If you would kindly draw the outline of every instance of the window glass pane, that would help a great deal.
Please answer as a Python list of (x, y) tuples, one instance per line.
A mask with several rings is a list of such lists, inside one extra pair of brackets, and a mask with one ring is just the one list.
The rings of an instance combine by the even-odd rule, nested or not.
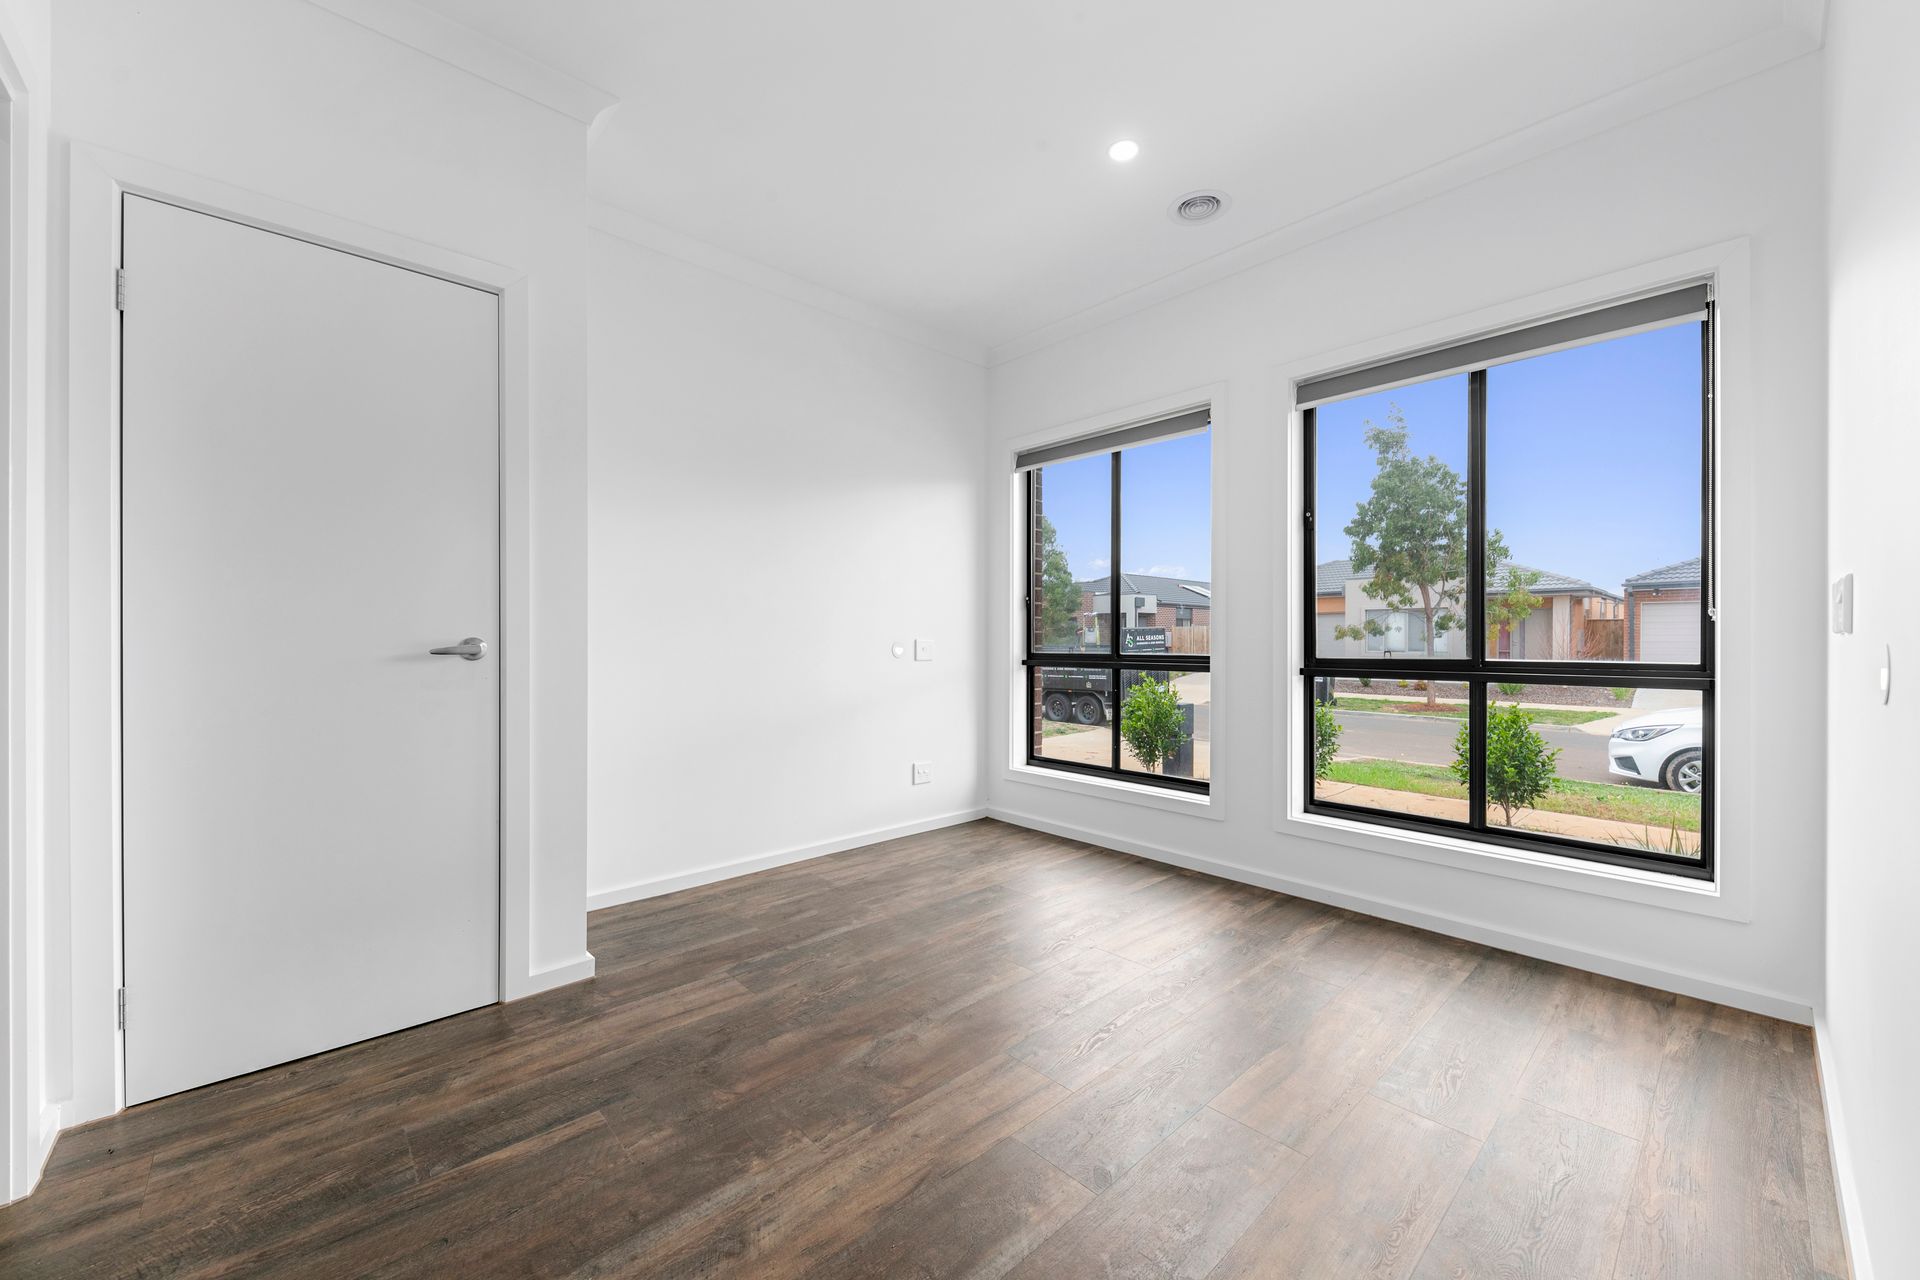
[(1126, 693), (1121, 703), (1121, 766), (1124, 771), (1204, 781), (1210, 780), (1211, 677), (1209, 672), (1129, 670), (1124, 673)]
[(1321, 406), (1315, 411), (1314, 484), (1315, 489), (1316, 649), (1319, 657), (1469, 657), (1465, 630), (1468, 511), (1467, 505), (1469, 378), (1463, 374)]
[(1043, 466), (1030, 473), (1032, 490), (1031, 532), (1032, 650), (1066, 652), (1107, 651), (1111, 561), (1112, 455), (1104, 454)]
[(1460, 823), (1469, 821), (1469, 790), (1464, 774), (1455, 770), (1459, 744), (1468, 713), (1465, 684), (1378, 677), (1351, 679), (1322, 678), (1311, 682), (1316, 800)]
[(1696, 322), (1626, 336), (1495, 367), (1487, 371), (1487, 653), (1497, 659), (1694, 663), (1699, 661), (1703, 444), (1701, 324)]
[(1211, 564), (1210, 432), (1128, 448), (1121, 453), (1122, 649), (1128, 653), (1209, 653), (1212, 597)]
[(1031, 668), (1030, 726), (1033, 758), (1112, 768), (1112, 732), (1109, 724), (1111, 672), (1101, 669)]
[(1701, 808), (1705, 771), (1702, 694), (1692, 690), (1498, 683), (1488, 687), (1487, 766), (1487, 827), (1541, 833), (1632, 851), (1699, 857)]

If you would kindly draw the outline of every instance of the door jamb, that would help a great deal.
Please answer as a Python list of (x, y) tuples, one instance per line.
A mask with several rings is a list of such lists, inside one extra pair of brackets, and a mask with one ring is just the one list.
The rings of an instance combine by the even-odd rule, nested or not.
[(42, 839), (44, 743), (37, 730), (44, 700), (42, 614), (46, 544), (41, 489), (46, 441), (41, 394), (45, 347), (35, 323), (44, 319), (44, 237), (37, 212), (45, 197), (43, 70), (33, 61), (34, 47), (6, 14), (0, 16), (0, 125), (5, 131), (4, 219), (0, 219), (0, 306), (6, 309), (0, 327), (0, 429), (9, 475), (0, 522), (0, 719), (0, 910), (0, 1107), (0, 1205), (25, 1195), (35, 1183), (59, 1128), (61, 1107), (47, 1100), (45, 916), (47, 863)]
[(118, 1027), (118, 992), (123, 979), (120, 757), (120, 314), (114, 302), (123, 195), (140, 195), (490, 292), (499, 298), (500, 591), (499, 998), (507, 1001), (556, 984), (550, 975), (531, 971), (531, 610), (532, 594), (529, 279), (522, 271), (137, 158), (75, 143), (71, 149), (70, 187), (67, 529), (73, 1092), (60, 1120), (67, 1126), (109, 1114), (125, 1105), (124, 1038)]

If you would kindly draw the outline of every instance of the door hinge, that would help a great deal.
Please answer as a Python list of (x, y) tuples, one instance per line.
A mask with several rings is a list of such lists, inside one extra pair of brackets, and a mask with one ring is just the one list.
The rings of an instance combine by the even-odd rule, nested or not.
[(126, 298), (127, 278), (125, 268), (116, 268), (115, 291), (116, 308), (122, 311), (126, 310)]
[(124, 987), (117, 990), (117, 1028), (123, 1031), (126, 1027), (126, 991)]

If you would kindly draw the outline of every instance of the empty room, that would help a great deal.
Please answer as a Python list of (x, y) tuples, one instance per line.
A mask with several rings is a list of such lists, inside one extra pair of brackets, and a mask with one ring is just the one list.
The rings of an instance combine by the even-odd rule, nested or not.
[(1919, 798), (1920, 543), (1907, 517), (1920, 464), (1920, 7), (1900, 0), (1463, 0), (1450, 4), (564, 0), (0, 0), (0, 415), (4, 415), (0, 1276), (855, 1280), (1903, 1280), (1920, 1276)]

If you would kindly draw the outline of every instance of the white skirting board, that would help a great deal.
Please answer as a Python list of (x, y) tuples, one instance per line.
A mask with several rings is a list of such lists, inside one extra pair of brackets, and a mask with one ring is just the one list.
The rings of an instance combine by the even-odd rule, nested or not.
[(37, 1187), (48, 1158), (61, 1130), (61, 1107), (57, 1104), (48, 1104), (41, 1109), (37, 1127), (20, 1150), (10, 1154), (17, 1160), (16, 1166), (9, 1170), (6, 1184), (0, 1188), (10, 1195), (0, 1195), (0, 1206), (24, 1198)]
[(580, 956), (539, 970), (530, 975), (526, 989), (507, 998), (514, 999), (550, 990), (576, 982), (592, 978), (595, 974), (596, 960), (592, 954), (583, 952)]
[(586, 900), (589, 912), (675, 892), (881, 842), (965, 823), (986, 816), (985, 808), (973, 808), (891, 827), (856, 833), (826, 841), (712, 865), (687, 872), (643, 880), (590, 892)]
[(1498, 929), (1408, 905), (1366, 897), (1308, 881), (1298, 880), (1235, 864), (1189, 854), (998, 807), (988, 807), (988, 817), (1033, 830), (1077, 840), (1156, 861), (1354, 911), (1527, 956), (1804, 1025), (1812, 1023), (1812, 1008), (1805, 1002), (1784, 994), (1730, 986), (1713, 980), (1651, 967), (1622, 957), (1571, 947), (1540, 937)]
[(1830, 1053), (1830, 1042), (1824, 1019), (1815, 1015), (1814, 1036), (1822, 1103), (1825, 1114), (1835, 1189), (1853, 1280), (1873, 1280), (1874, 1275), (1858, 1208), (1858, 1189), (1853, 1173), (1849, 1135), (1837, 1091), (1837, 1079)]

